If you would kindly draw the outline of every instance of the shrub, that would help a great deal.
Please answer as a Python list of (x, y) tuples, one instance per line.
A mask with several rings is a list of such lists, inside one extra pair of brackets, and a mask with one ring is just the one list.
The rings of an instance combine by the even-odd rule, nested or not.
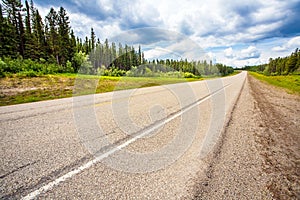
[(65, 72), (72, 73), (74, 73), (74, 68), (71, 66), (73, 65), (71, 61), (70, 63), (69, 59), (66, 64), (66, 67)]
[(52, 74), (64, 72), (73, 72), (73, 68), (71, 67), (72, 63), (68, 62), (66, 67), (61, 66), (54, 63), (50, 63), (46, 62), (46, 60), (42, 58), (37, 61), (36, 61), (29, 59), (12, 59), (8, 57), (6, 57), (0, 60), (0, 76), (2, 76), (10, 74), (18, 74), (21, 76), (30, 76), (48, 74)]
[(269, 76), (270, 74), (268, 65), (264, 70), (263, 73), (264, 75)]
[(193, 74), (189, 72), (185, 72), (184, 74), (184, 78), (195, 78), (197, 77)]
[(173, 72), (162, 73), (163, 76), (166, 77), (180, 78), (184, 77), (184, 73), (182, 72), (177, 71), (173, 71)]
[(126, 72), (126, 76), (130, 77), (134, 77), (134, 73), (130, 70)]
[(277, 76), (278, 74), (278, 72), (273, 72), (272, 71), (271, 76)]
[(7, 66), (5, 62), (1, 60), (3, 59), (0, 58), (0, 75), (1, 79), (3, 77), (5, 77), (5, 70)]

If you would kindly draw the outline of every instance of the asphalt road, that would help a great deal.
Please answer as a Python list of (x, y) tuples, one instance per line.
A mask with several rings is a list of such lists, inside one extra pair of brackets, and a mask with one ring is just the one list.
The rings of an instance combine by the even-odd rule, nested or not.
[[(192, 188), (197, 174), (206, 169), (207, 165), (203, 160), (211, 151), (218, 138), (245, 81), (246, 71), (237, 75), (208, 81), (193, 82), (114, 92), (11, 106), (0, 107), (0, 116), (1, 157), (0, 166), (0, 199), (32, 199), (38, 197), (42, 199), (133, 199), (168, 199), (189, 198), (193, 193)], [(78, 81), (77, 88), (84, 88), (84, 83)]]

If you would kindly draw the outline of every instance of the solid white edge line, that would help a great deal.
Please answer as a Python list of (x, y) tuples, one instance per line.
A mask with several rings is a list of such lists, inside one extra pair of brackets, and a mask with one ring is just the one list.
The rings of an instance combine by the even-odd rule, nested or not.
[(116, 147), (107, 152), (106, 152), (83, 165), (74, 170), (71, 171), (60, 177), (59, 177), (53, 181), (52, 181), (38, 189), (21, 198), (23, 200), (30, 200), (35, 198), (41, 194), (46, 192), (52, 189), (53, 187), (79, 173), (84, 170), (89, 168), (100, 161), (114, 153), (124, 148), (138, 139), (150, 133), (156, 129), (160, 127), (178, 117), (189, 110), (207, 100), (222, 90), (231, 85), (232, 84), (229, 84), (207, 96), (202, 99), (193, 105), (190, 106), (173, 115), (150, 128), (145, 130), (140, 134), (130, 139)]

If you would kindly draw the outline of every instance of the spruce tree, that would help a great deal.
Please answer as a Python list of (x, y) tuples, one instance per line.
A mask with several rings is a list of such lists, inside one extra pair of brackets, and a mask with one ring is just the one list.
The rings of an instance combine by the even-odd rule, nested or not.
[(7, 55), (14, 57), (17, 57), (20, 53), (21, 49), (20, 44), (21, 46), (20, 39), (20, 33), (19, 14), (17, 13), (21, 12), (22, 5), (20, 0), (3, 0), (3, 9), (6, 13), (7, 16), (5, 21), (6, 21), (4, 25), (4, 32), (6, 31), (5, 35), (7, 40), (4, 45), (5, 45), (4, 49), (7, 49)]
[(66, 62), (72, 58), (68, 57), (70, 56), (68, 52), (71, 51), (70, 39), (69, 35), (70, 33), (69, 18), (67, 15), (66, 10), (62, 7), (60, 7), (60, 9), (58, 13), (58, 20), (59, 46), (59, 63), (65, 66)]
[(50, 11), (46, 17), (47, 27), (49, 27), (49, 32), (47, 38), (48, 38), (48, 42), (50, 49), (51, 55), (58, 65), (59, 63), (59, 54), (58, 33), (57, 29), (58, 23), (58, 16), (54, 8), (51, 8)]
[(92, 27), (91, 29), (91, 49), (94, 49), (95, 48), (96, 38), (95, 33)]
[(20, 12), (18, 12), (18, 24), (19, 28), (18, 26), (19, 32), (19, 52), (22, 57), (24, 57), (25, 45), (25, 33), (22, 17)]
[(34, 53), (34, 47), (35, 45), (33, 40), (31, 23), (32, 19), (32, 15), (31, 11), (34, 9), (31, 9), (32, 6), (33, 8), (33, 3), (31, 0), (31, 7), (29, 5), (28, 1), (26, 0), (25, 3), (25, 9), (26, 13), (25, 20), (25, 35), (24, 37), (25, 41), (24, 48), (25, 50), (24, 54), (24, 58), (31, 58), (31, 57)]
[(45, 38), (44, 25), (42, 21), (42, 17), (40, 15), (38, 10), (36, 9), (33, 14), (33, 15), (32, 34), (34, 42), (34, 52), (32, 56), (35, 59), (43, 58), (45, 55)]

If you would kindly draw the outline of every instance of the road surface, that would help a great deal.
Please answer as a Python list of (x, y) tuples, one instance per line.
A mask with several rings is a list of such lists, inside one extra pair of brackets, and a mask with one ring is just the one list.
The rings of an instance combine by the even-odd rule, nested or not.
[[(0, 112), (1, 161), (0, 166), (0, 199), (33, 199), (38, 197), (42, 199), (133, 199), (167, 199), (190, 198), (193, 193), (194, 184), (198, 174), (205, 171), (209, 164), (204, 160), (210, 154), (218, 140), (243, 87), (247, 73), (243, 72), (234, 76), (210, 80), (153, 87), (107, 93), (18, 105), (1, 107)], [(84, 83), (78, 81), (77, 88), (84, 87)]]

